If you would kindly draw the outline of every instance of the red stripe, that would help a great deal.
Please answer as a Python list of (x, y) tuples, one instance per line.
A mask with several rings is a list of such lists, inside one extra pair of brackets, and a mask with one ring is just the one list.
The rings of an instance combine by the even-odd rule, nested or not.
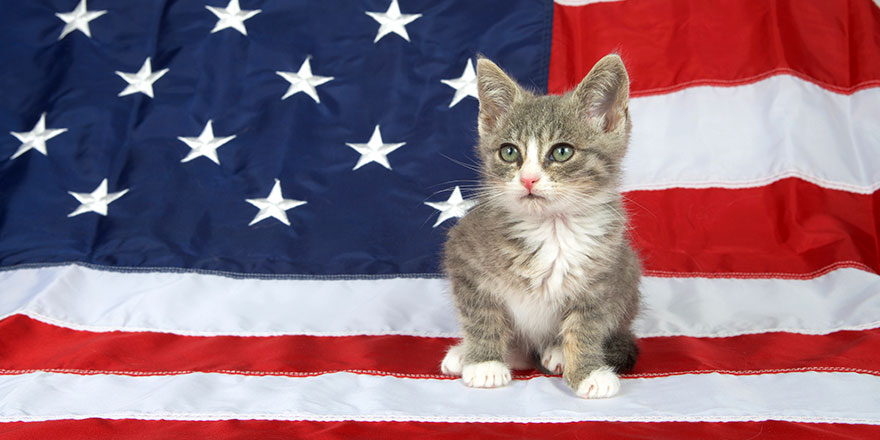
[(579, 7), (555, 6), (548, 91), (561, 94), (578, 83), (598, 59), (615, 50), (623, 56), (631, 76), (633, 96), (662, 93), (697, 85), (734, 85), (754, 82), (772, 75), (789, 73), (839, 93), (852, 93), (859, 89), (880, 85), (880, 11), (871, 0), (746, 0), (734, 1), (712, 0), (642, 0), (638, 1), (605, 2)]
[[(0, 373), (15, 374), (36, 370), (57, 371), (84, 374), (104, 373), (136, 375), (153, 374), (181, 374), (195, 371), (243, 374), (312, 375), (340, 371), (408, 377), (447, 378), (439, 374), (439, 365), (447, 347), (454, 343), (454, 339), (399, 336), (316, 337), (308, 336), (244, 337), (226, 336), (204, 337), (145, 332), (88, 332), (59, 327), (16, 314), (0, 321)], [(640, 342), (641, 356), (631, 377), (648, 377), (692, 373), (722, 372), (729, 374), (750, 374), (792, 371), (844, 371), (880, 375), (880, 329), (859, 331), (843, 331), (825, 335), (805, 335), (786, 333), (771, 333), (720, 338), (668, 337), (643, 338)], [(521, 372), (520, 378), (532, 376), (536, 372)]]
[(652, 191), (636, 191), (627, 193), (627, 208), (630, 213), (632, 238), (642, 257), (647, 274), (657, 276), (683, 276), (757, 278), (813, 278), (837, 267), (850, 266), (876, 273), (880, 272), (880, 190), (868, 195), (824, 188), (796, 178), (788, 178), (762, 187), (731, 189), (688, 189), (680, 188)]
[(705, 422), (596, 422), (531, 424), (509, 423), (439, 423), (417, 422), (331, 422), (238, 420), (222, 421), (162, 421), (87, 419), (38, 422), (0, 423), (0, 439), (20, 439), (24, 438), (86, 440), (98, 438), (111, 438), (119, 440), (152, 438), (173, 439), (238, 439), (243, 438), (276, 439), (302, 438), (315, 439), (355, 439), (368, 438), (401, 439), (425, 438), (454, 440), (470, 439), (575, 438), (680, 440), (690, 438), (759, 439), (857, 439), (880, 438), (880, 427), (871, 425), (782, 422), (778, 421), (713, 423)]

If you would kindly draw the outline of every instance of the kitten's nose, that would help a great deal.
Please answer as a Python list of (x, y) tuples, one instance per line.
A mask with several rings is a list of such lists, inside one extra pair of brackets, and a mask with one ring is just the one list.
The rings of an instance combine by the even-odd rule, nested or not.
[(541, 178), (537, 176), (521, 176), (520, 180), (522, 185), (531, 193), (533, 185)]

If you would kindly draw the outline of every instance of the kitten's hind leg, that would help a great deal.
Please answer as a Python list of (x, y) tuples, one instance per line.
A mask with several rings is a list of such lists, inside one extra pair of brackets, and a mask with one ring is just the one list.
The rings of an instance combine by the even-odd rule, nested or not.
[(639, 353), (639, 349), (634, 335), (629, 331), (620, 331), (609, 336), (605, 341), (603, 346), (605, 361), (617, 374), (631, 370), (635, 365)]
[(543, 367), (545, 373), (552, 374), (562, 374), (565, 366), (565, 362), (563, 350), (561, 345), (552, 345), (544, 350), (542, 353), (540, 362)]
[(462, 341), (460, 343), (449, 348), (441, 364), (441, 370), (443, 374), (454, 376), (462, 376), (463, 360), (465, 350)]

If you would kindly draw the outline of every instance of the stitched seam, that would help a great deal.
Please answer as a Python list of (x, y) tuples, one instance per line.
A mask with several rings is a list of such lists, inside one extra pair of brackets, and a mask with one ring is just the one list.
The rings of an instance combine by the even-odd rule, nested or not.
[(623, 193), (646, 191), (661, 191), (678, 188), (685, 189), (710, 189), (714, 188), (727, 189), (738, 189), (755, 188), (772, 185), (783, 180), (796, 179), (830, 190), (851, 192), (862, 195), (871, 195), (880, 188), (880, 182), (862, 185), (840, 182), (813, 175), (803, 170), (790, 169), (782, 171), (770, 170), (775, 173), (769, 176), (742, 180), (695, 180), (691, 181), (675, 180), (656, 182), (642, 184), (622, 185), (621, 189)]
[(647, 270), (643, 271), (643, 275), (647, 276), (667, 278), (710, 278), (747, 279), (766, 278), (807, 280), (820, 277), (840, 268), (853, 268), (862, 270), (869, 273), (878, 274), (875, 270), (861, 262), (850, 260), (845, 260), (828, 265), (822, 268), (805, 274), (777, 272), (693, 272), (658, 270)]
[[(153, 333), (170, 334), (188, 337), (255, 337), (253, 338), (296, 336), (324, 338), (363, 336), (400, 336), (435, 339), (460, 339), (460, 334), (444, 333), (410, 333), (385, 331), (381, 333), (356, 332), (340, 333), (246, 333), (216, 333), (185, 331), (177, 331), (165, 329), (149, 329), (118, 327), (102, 327), (81, 325), (43, 316), (37, 313), (26, 311), (0, 316), (1, 320), (17, 315), (24, 316), (51, 325), (77, 331), (84, 331), (96, 333), (118, 332), (133, 333)], [(774, 328), (754, 329), (708, 333), (670, 333), (666, 332), (638, 333), (637, 336), (641, 338), (664, 337), (720, 338), (747, 335), (785, 332), (806, 335), (821, 335), (844, 331), (855, 331), (868, 330), (880, 327), (880, 321), (874, 321), (860, 324), (831, 328), (816, 329), (796, 328)]]
[(236, 279), (294, 280), (371, 280), (403, 278), (408, 279), (433, 279), (444, 278), (442, 273), (410, 273), (388, 274), (343, 274), (325, 275), (249, 273), (193, 268), (146, 266), (142, 267), (122, 266), (110, 266), (81, 261), (63, 261), (58, 262), (23, 263), (7, 266), (0, 266), (0, 271), (9, 271), (13, 270), (52, 267), (77, 266), (103, 271), (127, 273), (188, 273), (213, 275)]
[(730, 87), (754, 83), (773, 76), (789, 75), (814, 84), (835, 93), (847, 95), (851, 95), (858, 91), (878, 86), (880, 86), (880, 80), (868, 80), (846, 87), (835, 85), (809, 76), (803, 73), (790, 68), (781, 67), (747, 77), (727, 80), (723, 79), (696, 79), (672, 85), (640, 90), (631, 93), (631, 97), (637, 97), (659, 95), (682, 90), (688, 88), (704, 86), (709, 86)]
[[(247, 376), (303, 377), (315, 377), (329, 374), (344, 373), (377, 376), (389, 376), (401, 378), (439, 380), (456, 380), (460, 377), (440, 374), (410, 373), (393, 372), (380, 370), (360, 369), (350, 369), (328, 370), (310, 372), (242, 370), (221, 369), (217, 370), (179, 370), (157, 371), (102, 370), (55, 368), (45, 369), (0, 369), (0, 375), (21, 375), (42, 372), (64, 374), (87, 375), (115, 375), (141, 377), (160, 376), (174, 376), (201, 373), (206, 373)], [(807, 372), (826, 372), (853, 373), (880, 376), (880, 370), (846, 367), (805, 366), (793, 368), (745, 370), (717, 369), (699, 369), (652, 373), (629, 373), (619, 375), (623, 379), (649, 379), (685, 375), (716, 374), (740, 376), (770, 374), (798, 373)], [(511, 377), (515, 380), (528, 380), (544, 377), (560, 377), (560, 375), (551, 375), (540, 373), (515, 374)]]

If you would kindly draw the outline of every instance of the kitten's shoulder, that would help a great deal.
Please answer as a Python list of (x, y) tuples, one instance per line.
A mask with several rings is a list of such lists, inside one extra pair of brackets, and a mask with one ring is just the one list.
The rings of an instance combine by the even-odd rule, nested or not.
[(444, 246), (444, 259), (447, 267), (454, 265), (454, 261), (472, 260), (487, 257), (498, 242), (503, 240), (502, 230), (503, 220), (497, 213), (477, 205), (462, 217), (458, 219), (457, 223), (448, 230), (448, 237)]
[(448, 232), (449, 241), (476, 239), (481, 236), (485, 240), (499, 232), (503, 220), (499, 214), (490, 209), (483, 209), (482, 205), (477, 205), (460, 218), (454, 226)]

